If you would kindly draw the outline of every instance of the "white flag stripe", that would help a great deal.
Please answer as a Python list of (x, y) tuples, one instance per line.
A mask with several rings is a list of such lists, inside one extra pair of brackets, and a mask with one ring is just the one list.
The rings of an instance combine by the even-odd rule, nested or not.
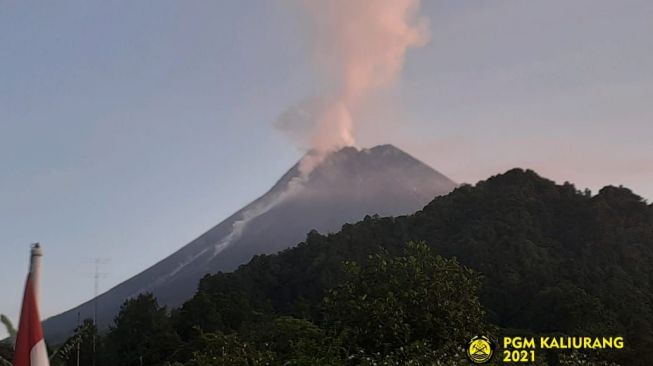
[(47, 355), (47, 351), (45, 343), (42, 338), (38, 343), (35, 344), (31, 350), (30, 355), (30, 366), (49, 366), (49, 360)]

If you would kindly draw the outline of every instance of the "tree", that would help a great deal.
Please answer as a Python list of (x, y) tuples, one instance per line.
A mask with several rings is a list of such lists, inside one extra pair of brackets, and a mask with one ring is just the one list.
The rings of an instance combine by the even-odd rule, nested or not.
[(0, 365), (11, 365), (11, 361), (13, 357), (14, 349), (13, 344), (16, 338), (16, 331), (11, 322), (4, 314), (0, 314), (0, 320), (4, 325), (9, 335), (9, 339), (0, 342)]
[(211, 333), (205, 333), (201, 332), (192, 342), (191, 347), (196, 350), (193, 354), (192, 358), (185, 364), (188, 366), (241, 366), (268, 365), (273, 364), (275, 359), (273, 353), (268, 351), (260, 351), (255, 347), (239, 338), (236, 334), (226, 335), (221, 332)]
[(106, 339), (108, 350), (111, 358), (111, 365), (158, 365), (172, 358), (173, 354), (180, 343), (179, 338), (173, 328), (166, 307), (160, 307), (155, 297), (148, 293), (126, 301), (114, 321), (115, 325), (111, 327)]
[(309, 366), (314, 365), (337, 365), (341, 364), (339, 357), (340, 344), (338, 339), (330, 335), (323, 329), (308, 320), (285, 316), (281, 316), (271, 321), (247, 324), (239, 332), (241, 337), (257, 347), (258, 349), (273, 353), (277, 362), (281, 364), (298, 366), (303, 365)]
[(12, 365), (11, 361), (13, 357), (14, 350), (12, 344), (9, 342), (4, 341), (0, 341), (0, 365), (4, 366), (8, 366)]
[(392, 257), (384, 248), (380, 253), (371, 256), (367, 265), (362, 267), (353, 262), (347, 263), (348, 277), (344, 283), (331, 290), (324, 300), (327, 322), (343, 339), (343, 344), (350, 346), (348, 353), (364, 358), (377, 354), (393, 358), (401, 364), (426, 355), (430, 361), (435, 361), (436, 356), (451, 352), (483, 330), (483, 313), (476, 294), (480, 283), (478, 275), (454, 261), (433, 255), (426, 244), (409, 242), (400, 256)]
[(96, 354), (101, 354), (101, 345), (102, 343), (92, 319), (85, 319), (83, 323), (75, 329), (73, 335), (51, 353), (50, 356), (51, 365), (64, 365), (73, 366), (77, 365), (77, 355), (79, 350), (79, 365), (92, 365), (94, 356), (93, 347), (94, 336), (96, 339)]

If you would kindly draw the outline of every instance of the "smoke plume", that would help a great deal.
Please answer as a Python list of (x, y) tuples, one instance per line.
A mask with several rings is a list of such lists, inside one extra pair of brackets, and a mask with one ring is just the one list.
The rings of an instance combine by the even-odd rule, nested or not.
[(277, 126), (291, 135), (302, 140), (302, 147), (314, 151), (301, 165), (303, 173), (308, 174), (325, 153), (342, 147), (355, 145), (354, 130), (357, 109), (377, 90), (391, 86), (396, 80), (403, 66), (406, 51), (410, 48), (423, 45), (428, 40), (428, 22), (423, 18), (418, 18), (419, 0), (331, 0), (327, 1), (295, 0), (307, 14), (313, 37), (315, 64), (324, 85), (321, 95), (308, 99), (289, 109), (280, 117)]
[[(326, 153), (347, 146), (355, 146), (354, 125), (356, 110), (375, 90), (391, 86), (396, 79), (402, 68), (406, 51), (411, 47), (422, 45), (428, 39), (428, 26), (425, 19), (416, 19), (420, 0), (290, 0), (299, 2), (308, 16), (312, 29), (315, 61), (324, 83), (324, 89), (318, 97), (309, 98), (284, 112), (276, 125), (301, 142), (308, 152), (299, 163), (299, 175), (291, 179), (285, 190), (244, 212), (241, 218), (234, 223), (229, 234), (215, 244), (212, 259), (240, 237), (250, 222), (294, 194), (302, 188), (310, 173), (324, 158)], [(181, 263), (178, 270), (195, 260), (190, 257), (187, 262)]]

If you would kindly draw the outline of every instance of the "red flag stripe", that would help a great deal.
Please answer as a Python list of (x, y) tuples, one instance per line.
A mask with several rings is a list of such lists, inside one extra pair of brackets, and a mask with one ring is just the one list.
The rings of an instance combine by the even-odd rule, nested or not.
[(40, 319), (31, 273), (27, 278), (24, 295), (14, 357), (13, 362), (13, 366), (48, 366), (49, 364), (46, 351), (43, 340), (44, 339)]

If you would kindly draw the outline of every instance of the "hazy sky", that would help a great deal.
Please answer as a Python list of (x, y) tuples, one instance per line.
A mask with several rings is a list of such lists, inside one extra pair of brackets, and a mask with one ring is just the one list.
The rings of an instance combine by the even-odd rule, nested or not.
[[(40, 240), (45, 250), (41, 297), (43, 318), (54, 315), (93, 297), (92, 257), (110, 258), (100, 289), (106, 290), (167, 256), (265, 191), (302, 155), (273, 125), (282, 111), (315, 92), (319, 83), (310, 58), (311, 40), (305, 21), (291, 1), (179, 1), (99, 2), (86, 0), (63, 2), (0, 2), (0, 312), (17, 318), (28, 262), (29, 243)], [(431, 39), (424, 47), (409, 50), (398, 87), (378, 95), (376, 102), (358, 122), (355, 134), (360, 147), (389, 142), (401, 147), (458, 182), (473, 182), (516, 166), (532, 168), (557, 182), (568, 180), (595, 191), (605, 184), (623, 184), (650, 200), (653, 193), (653, 1), (459, 1), (424, 1), (420, 14), (430, 19)]]

